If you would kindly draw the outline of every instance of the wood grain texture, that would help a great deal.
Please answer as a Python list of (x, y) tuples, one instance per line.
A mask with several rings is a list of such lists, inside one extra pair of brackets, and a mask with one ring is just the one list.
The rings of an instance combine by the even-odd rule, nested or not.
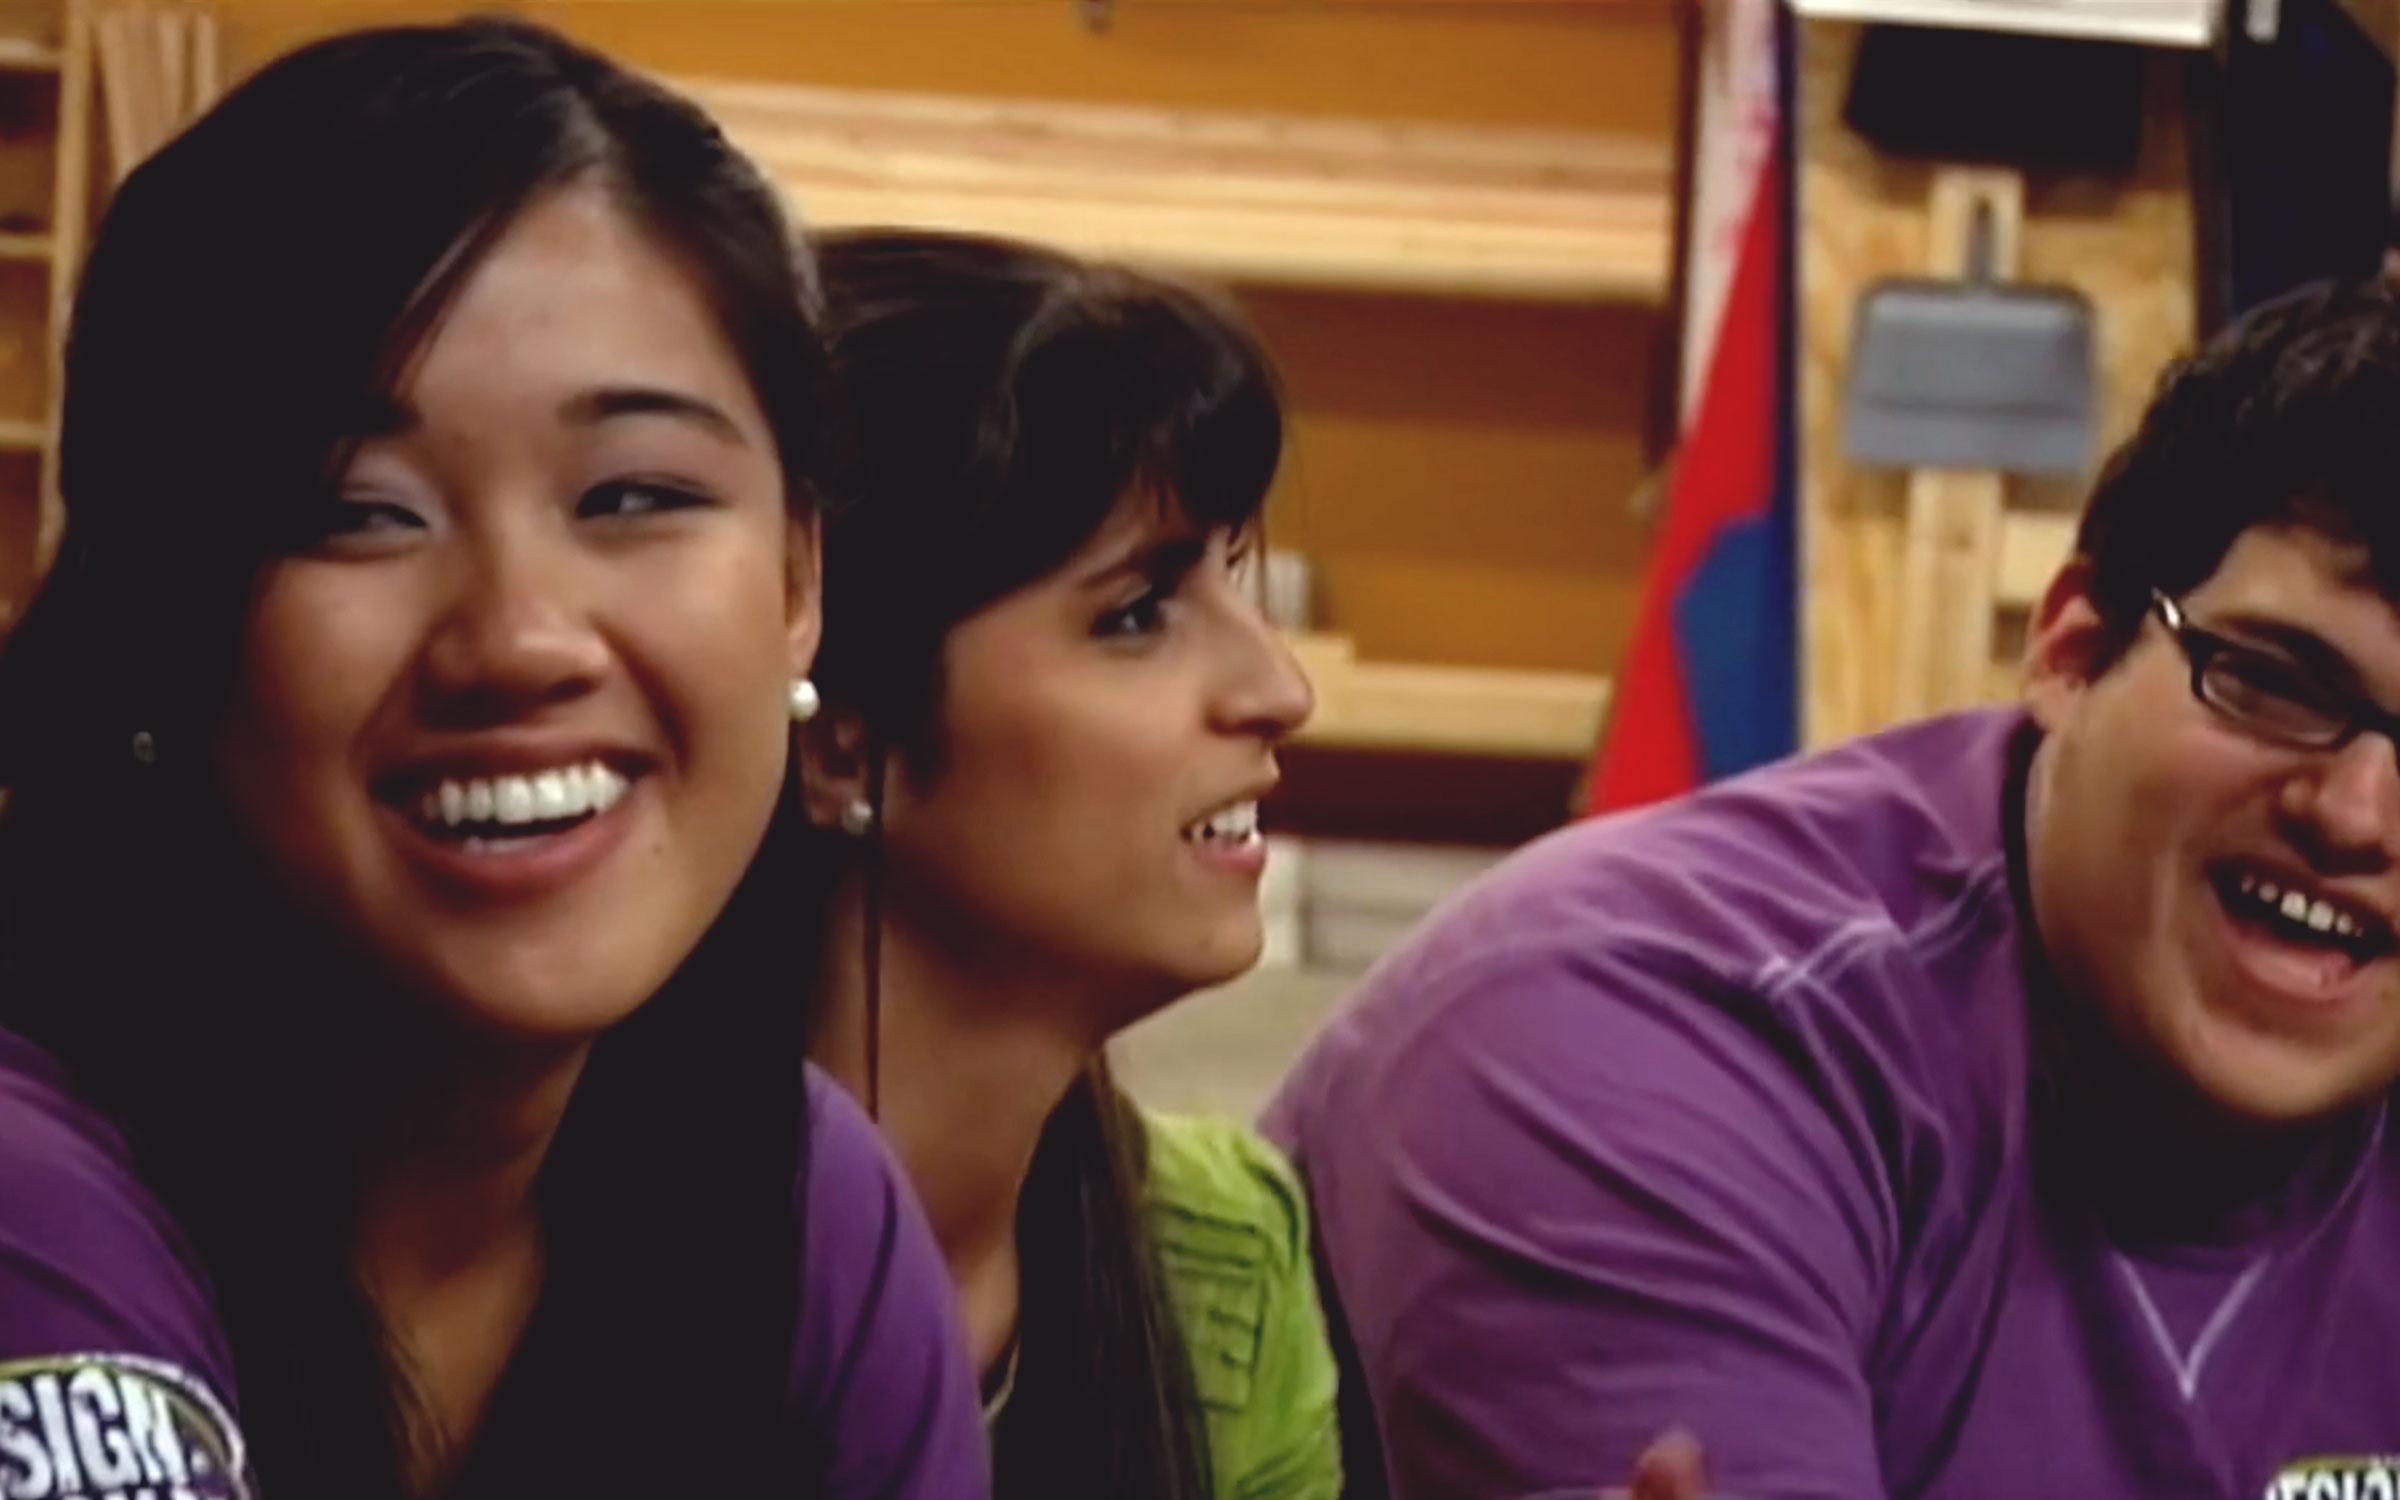
[(59, 484), (57, 445), (62, 413), (66, 330), (90, 229), (95, 144), (92, 130), (96, 81), (95, 38), (90, 0), (66, 0), (60, 48), (57, 120), (50, 221), (52, 246), (46, 314), (45, 350), (48, 390), (43, 420), (45, 431), (37, 474), (40, 520), (34, 557), (34, 575), (46, 570), (64, 530), (65, 514)]
[(1406, 121), (840, 89), (690, 78), (676, 82), (721, 121), (731, 139), (763, 165), (813, 224), (907, 225), (1042, 239), (1077, 253), (1229, 279), (1475, 295), (1657, 300), (1665, 294), (1671, 222), (1671, 151), (1655, 137), (1428, 124)]
[[(1840, 114), (1861, 30), (1848, 22), (1810, 21), (1800, 27), (1798, 104), (1800, 329), (1798, 334), (1805, 738), (1817, 745), (1888, 724), (1899, 716), (1892, 665), (1899, 638), (1906, 475), (1851, 466), (1841, 455), (1841, 407), (1856, 297), (1877, 278), (1922, 269), (1930, 255), (1929, 195), (1935, 164), (1885, 155), (1844, 126)], [(2128, 435), (2165, 362), (2189, 348), (2194, 337), (2193, 238), (2180, 62), (2163, 52), (2151, 58), (2145, 74), (2145, 129), (2138, 162), (2125, 179), (2049, 171), (2027, 172), (2020, 280), (2077, 287), (2095, 306), (2099, 455)], [(2070, 514), (2080, 503), (2083, 483), (2011, 479), (2006, 490), (2011, 513)], [(2015, 568), (2013, 594), (2025, 594), (2026, 543), (2011, 554), (2002, 530), (2001, 562)], [(2014, 679), (1996, 665), (1979, 698)]]

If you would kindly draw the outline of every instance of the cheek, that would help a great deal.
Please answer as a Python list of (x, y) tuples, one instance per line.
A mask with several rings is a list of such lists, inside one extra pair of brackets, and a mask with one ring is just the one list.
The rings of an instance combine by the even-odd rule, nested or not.
[(2055, 739), (2056, 769), (2042, 826), (2059, 847), (2041, 860), (2057, 890), (2057, 900), (2044, 902), (2046, 917), (2059, 925), (2046, 935), (2062, 968), (2094, 985), (2115, 1006), (2147, 1010), (2184, 991), (2182, 974), (2194, 949), (2194, 923), (2206, 918), (2198, 872), (2251, 793), (2253, 772), (2239, 746), (2205, 725), (2181, 725), (2167, 708), (2129, 701), (2105, 718), (2085, 717), (2061, 730)]
[(1018, 912), (1017, 921), (1050, 922), (1061, 907), (1088, 923), (1091, 912), (1155, 887), (1175, 848), (1177, 746), (1166, 741), (1164, 716), (1142, 713), (1118, 684), (1089, 682), (1054, 662), (986, 676), (982, 691), (956, 680), (944, 706), (943, 757), (939, 774), (897, 811), (893, 831), (941, 883), (977, 889), (969, 904)]
[(418, 602), (399, 579), (376, 576), (374, 570), (296, 566), (271, 571), (249, 614), (225, 749), (238, 776), (243, 761), (290, 763), (344, 757), (404, 673), (421, 632)]
[(628, 651), (651, 659), (635, 668), (665, 677), (675, 696), (691, 705), (738, 706), (737, 712), (772, 709), (779, 718), (792, 668), (788, 639), (788, 594), (779, 537), (749, 547), (729, 545), (662, 559), (621, 579), (622, 620), (638, 622), (628, 630)]
[(1023, 821), (1070, 825), (1128, 833), (1156, 819), (1158, 808), (1170, 799), (1176, 762), (1172, 746), (1163, 742), (1158, 720), (1123, 693), (1092, 689), (1084, 691), (1016, 692), (992, 696), (974, 712), (952, 719), (957, 731), (947, 738), (947, 766), (971, 773)]

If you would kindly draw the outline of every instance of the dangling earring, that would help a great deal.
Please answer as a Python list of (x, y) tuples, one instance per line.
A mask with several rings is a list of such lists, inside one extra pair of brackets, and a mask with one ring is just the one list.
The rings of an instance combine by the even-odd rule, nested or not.
[(864, 797), (853, 797), (842, 808), (839, 815), (840, 826), (844, 833), (854, 838), (866, 836), (875, 826), (875, 810)]
[(794, 678), (788, 692), (788, 709), (790, 717), (795, 723), (807, 723), (817, 716), (821, 708), (821, 696), (810, 678), (803, 676)]

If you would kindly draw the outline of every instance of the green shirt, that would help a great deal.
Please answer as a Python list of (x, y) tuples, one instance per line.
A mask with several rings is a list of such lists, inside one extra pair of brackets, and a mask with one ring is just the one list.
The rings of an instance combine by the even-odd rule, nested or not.
[(1204, 1414), (1217, 1500), (1335, 1500), (1343, 1486), (1335, 1402), (1336, 1372), (1315, 1287), (1305, 1197), (1295, 1172), (1274, 1146), (1233, 1120), (1145, 1113), (1148, 1144), (1147, 1213)]

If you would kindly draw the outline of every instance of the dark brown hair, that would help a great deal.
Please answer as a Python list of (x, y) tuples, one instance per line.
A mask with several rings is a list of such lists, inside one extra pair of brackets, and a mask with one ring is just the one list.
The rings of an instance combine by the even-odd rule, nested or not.
[[(1065, 564), (1129, 494), (1148, 494), (1201, 527), (1245, 529), (1257, 518), (1282, 452), (1282, 408), (1267, 359), (1236, 316), (1215, 302), (1176, 284), (1009, 241), (961, 236), (866, 231), (817, 237), (838, 401), (850, 428), (826, 536), (826, 619), (816, 676), (830, 704), (857, 712), (868, 727), (877, 788), (885, 750), (901, 748), (917, 775), (940, 766), (941, 646), (951, 627), (975, 611)], [(995, 1434), (995, 1483), (1001, 1497), (1116, 1496), (1195, 1500), (1210, 1494), (1202, 1418), (1140, 1207), (1144, 1143), (1139, 1115), (1096, 1061), (1048, 1117), (1018, 1207), (1021, 1288), (1018, 1380)], [(870, 842), (866, 875), (872, 908), (879, 879)]]
[(2393, 487), (2400, 470), (2400, 305), (2391, 286), (2379, 280), (2312, 285), (2260, 306), (2165, 373), (2136, 433), (2112, 455), (2095, 487), (2080, 526), (2076, 551), (2090, 568), (2090, 594), (2107, 627), (2112, 662), (2140, 629), (2153, 588), (2176, 597), (2210, 578), (2241, 533), (2262, 525), (2301, 523), (2364, 545), (2382, 590), (2400, 599), (2400, 504)]
[[(477, 21), (346, 34), (272, 62), (127, 178), (98, 232), (73, 313), (62, 440), (67, 526), (56, 567), (0, 658), (0, 1021), (48, 1047), (126, 1127), (140, 1169), (193, 1240), (216, 1287), (261, 1480), (272, 1494), (394, 1500), (427, 1454), (406, 1371), (352, 1271), (354, 1100), (390, 1062), (364, 1012), (378, 978), (340, 935), (280, 893), (234, 826), (208, 752), (239, 663), (240, 628), (258, 570), (328, 496), (346, 450), (480, 258), (531, 201), (569, 184), (595, 183), (683, 259), (714, 304), (773, 427), (793, 506), (813, 506), (824, 366), (791, 236), (769, 187), (691, 105), (550, 32), (509, 22)], [(731, 1492), (779, 1438), (797, 1290), (804, 1039), (774, 976), (790, 973), (788, 869), (765, 857), (667, 990), (595, 1046), (539, 1183), (550, 1259), (540, 1312), (466, 1467), (472, 1488), (547, 1494)]]

